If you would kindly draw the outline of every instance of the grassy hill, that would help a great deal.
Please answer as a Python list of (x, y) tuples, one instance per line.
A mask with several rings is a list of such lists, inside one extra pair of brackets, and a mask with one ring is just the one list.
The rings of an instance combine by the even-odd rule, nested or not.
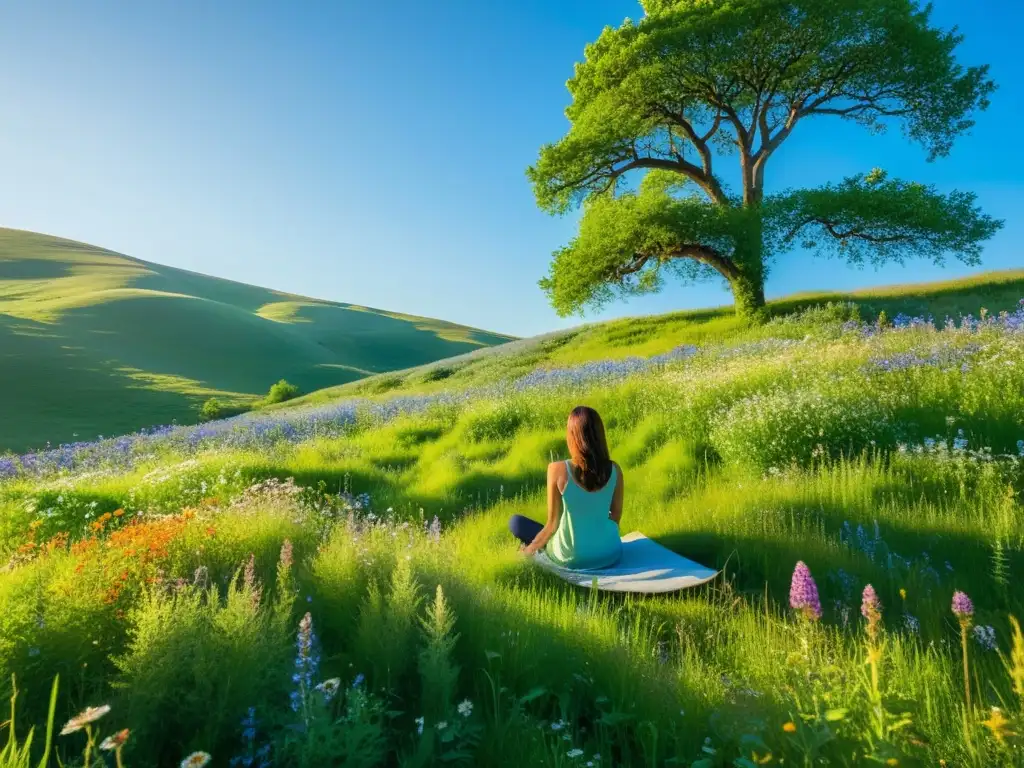
[(196, 404), (213, 395), (233, 405), (251, 402), (282, 376), (305, 392), (383, 371), (404, 368), (510, 340), (504, 336), (443, 322), (346, 304), (314, 300), (149, 263), (86, 244), (23, 231), (0, 229), (0, 390), (3, 400), (0, 451), (94, 438), (97, 434), (119, 434), (158, 424), (195, 421)]
[[(126, 766), (174, 766), (196, 749), (222, 764), (329, 765), (633, 766), (880, 765), (1020, 766), (1019, 734), (1024, 733), (1024, 638), (1012, 617), (1024, 618), (1024, 503), (1024, 273), (1003, 273), (943, 284), (784, 300), (768, 324), (749, 328), (718, 309), (602, 323), (377, 376), (222, 422), (0, 460), (0, 651), (0, 699), (12, 674), (19, 690), (13, 751), (35, 723), (34, 762), (39, 760), (52, 680), (58, 675), (56, 728), (87, 706), (110, 705), (99, 736), (129, 728)], [(565, 415), (581, 401), (600, 410), (625, 481), (624, 531), (635, 530), (723, 574), (710, 585), (675, 595), (623, 597), (573, 588), (523, 558), (507, 531), (508, 515), (544, 516), (546, 464), (565, 455)], [(76, 764), (87, 737), (78, 732), (56, 740), (64, 764)]]

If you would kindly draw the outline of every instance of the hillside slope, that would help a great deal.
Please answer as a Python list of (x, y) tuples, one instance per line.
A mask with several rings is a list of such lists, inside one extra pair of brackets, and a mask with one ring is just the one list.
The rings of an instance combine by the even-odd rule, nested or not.
[(373, 373), (418, 365), (477, 348), (507, 342), (509, 337), (439, 321), (351, 305), (310, 299), (140, 261), (99, 247), (25, 231), (0, 230), (0, 451), (132, 431), (159, 423), (194, 420), (196, 405), (210, 395), (240, 404), (265, 392), (271, 383), (283, 377), (307, 391), (351, 381)]
[(288, 408), (327, 402), (350, 396), (410, 394), (451, 390), (487, 385), (528, 375), (535, 378), (568, 366), (663, 355), (682, 346), (759, 339), (778, 333), (794, 312), (826, 304), (844, 305), (865, 320), (874, 321), (882, 312), (891, 320), (899, 315), (933, 316), (941, 326), (947, 317), (956, 320), (983, 310), (988, 316), (1017, 309), (1024, 294), (1024, 270), (1004, 270), (943, 281), (878, 287), (848, 292), (824, 292), (797, 294), (770, 301), (768, 307), (773, 320), (761, 327), (750, 327), (737, 317), (730, 306), (627, 318), (591, 324), (514, 341), (496, 348), (483, 348), (409, 369), (391, 371), (314, 392), (277, 407)]

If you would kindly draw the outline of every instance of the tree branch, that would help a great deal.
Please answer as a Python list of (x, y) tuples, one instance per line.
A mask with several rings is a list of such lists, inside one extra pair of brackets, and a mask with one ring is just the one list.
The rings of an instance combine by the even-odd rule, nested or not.
[(678, 258), (688, 258), (710, 266), (725, 278), (730, 281), (738, 277), (739, 271), (733, 261), (712, 247), (696, 243), (685, 243), (662, 253), (638, 253), (634, 255), (629, 263), (617, 268), (614, 274), (614, 280), (621, 280), (629, 275), (639, 272), (653, 259), (660, 261)]
[(817, 223), (824, 227), (833, 237), (839, 240), (844, 240), (852, 238), (863, 240), (867, 242), (875, 243), (912, 242), (915, 238), (910, 235), (897, 235), (883, 236), (873, 235), (854, 229), (849, 229), (845, 231), (837, 231), (835, 222), (815, 217), (810, 217), (800, 222), (789, 230), (783, 237), (783, 241), (790, 242), (798, 234), (800, 230), (809, 224)]

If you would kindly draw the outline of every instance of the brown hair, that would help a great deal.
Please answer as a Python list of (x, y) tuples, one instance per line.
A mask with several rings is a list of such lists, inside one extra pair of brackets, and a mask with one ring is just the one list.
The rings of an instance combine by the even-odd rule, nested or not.
[(612, 466), (603, 423), (598, 413), (592, 408), (585, 406), (577, 406), (570, 414), (567, 426), (567, 442), (572, 462), (573, 477), (585, 490), (592, 491), (602, 488), (611, 478)]

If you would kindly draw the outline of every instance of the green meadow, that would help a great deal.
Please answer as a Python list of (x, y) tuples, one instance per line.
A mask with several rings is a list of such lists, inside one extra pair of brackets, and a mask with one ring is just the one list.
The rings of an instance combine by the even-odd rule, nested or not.
[[(37, 469), (11, 458), (0, 496), (0, 680), (11, 680), (12, 714), (0, 740), (0, 766), (90, 765), (173, 766), (212, 757), (211, 765), (381, 766), (482, 765), (607, 766), (907, 765), (992, 766), (1024, 764), (1024, 640), (1012, 617), (1024, 618), (1020, 578), (1024, 565), (1024, 274), (1004, 273), (945, 283), (778, 300), (767, 323), (750, 326), (722, 310), (622, 320), (510, 344), (318, 392), (226, 425), (230, 435), (271, 423), (256, 443), (216, 437), (142, 444), (127, 460), (111, 446), (109, 462), (62, 470)], [(520, 556), (505, 524), (512, 513), (542, 516), (546, 464), (563, 456), (567, 411), (582, 402), (600, 410), (627, 486), (622, 531), (637, 530), (722, 574), (708, 586), (669, 596), (611, 595), (568, 586)], [(328, 435), (294, 438), (280, 425), (350, 403), (356, 416)], [(820, 613), (789, 604), (796, 563), (808, 566), (820, 597)], [(974, 601), (969, 611), (952, 612), (957, 591)], [(387, 411), (387, 403), (424, 404)], [(869, 584), (880, 602), (863, 600)]]
[(305, 298), (140, 261), (102, 248), (25, 231), (0, 229), (0, 382), (3, 392), (0, 450), (20, 450), (129, 432), (156, 424), (196, 422), (198, 406), (211, 396), (233, 407), (253, 405), (275, 381), (285, 378), (306, 392), (388, 370), (401, 369), (506, 341), (507, 337), (449, 323), (352, 305)]

